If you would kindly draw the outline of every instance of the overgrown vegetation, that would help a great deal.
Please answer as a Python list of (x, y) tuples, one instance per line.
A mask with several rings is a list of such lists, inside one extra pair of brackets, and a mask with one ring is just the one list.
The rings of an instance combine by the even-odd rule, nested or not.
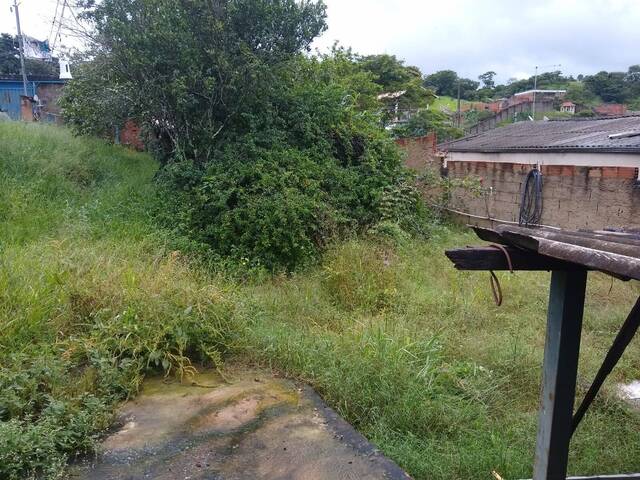
[(166, 225), (217, 255), (275, 271), (292, 271), (317, 260), (327, 244), (374, 227), (383, 219), (383, 198), (387, 192), (401, 190), (408, 180), (392, 138), (382, 127), (377, 94), (384, 85), (396, 88), (402, 83), (415, 84), (412, 99), (427, 95), (419, 78), (393, 57), (358, 57), (337, 46), (331, 54), (313, 58), (302, 54), (316, 36), (326, 28), (323, 2), (241, 0), (225, 2), (195, 2), (107, 0), (99, 3), (87, 2), (83, 16), (96, 28), (92, 59), (66, 90), (62, 102), (64, 114), (76, 132), (102, 135), (129, 117), (150, 132), (150, 148), (164, 166), (159, 176), (166, 207)]
[[(447, 246), (470, 244), (473, 238), (448, 227), (432, 228), (430, 240), (417, 240), (380, 225), (381, 232), (329, 245), (322, 263), (299, 273), (261, 278), (239, 276), (232, 266), (203, 263), (188, 240), (156, 225), (153, 214), (165, 206), (153, 178), (159, 166), (147, 156), (69, 134), (65, 129), (3, 122), (0, 126), (1, 286), (0, 299), (0, 478), (61, 478), (67, 457), (89, 449), (111, 420), (114, 404), (136, 392), (145, 374), (180, 374), (201, 363), (222, 368), (222, 360), (238, 355), (311, 383), (333, 407), (417, 479), (488, 478), (494, 468), (506, 478), (530, 478), (536, 423), (548, 274), (502, 274), (505, 305), (494, 307), (485, 274), (456, 272), (442, 253)], [(640, 350), (635, 341), (572, 442), (570, 472), (586, 474), (639, 470), (640, 417), (614, 398), (613, 383), (638, 377)], [(578, 390), (583, 393), (638, 290), (636, 285), (591, 274)]]

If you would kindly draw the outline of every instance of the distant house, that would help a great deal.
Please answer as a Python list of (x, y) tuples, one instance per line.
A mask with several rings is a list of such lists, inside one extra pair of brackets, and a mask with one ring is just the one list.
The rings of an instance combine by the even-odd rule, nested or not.
[(506, 99), (502, 99), (489, 104), (489, 109), (495, 114), (491, 117), (480, 120), (476, 125), (467, 128), (468, 134), (478, 134), (499, 127), (505, 122), (510, 122), (520, 115), (530, 116), (533, 111), (534, 101), (535, 96), (535, 111), (539, 113), (554, 111), (558, 101), (566, 95), (566, 90), (552, 90), (536, 89), (517, 93)]
[[(59, 118), (60, 109), (56, 103), (67, 80), (58, 78), (57, 76), (28, 76), (27, 80), (27, 96), (31, 101), (34, 108), (34, 112), (44, 121), (57, 122)], [(0, 75), (0, 110), (8, 114), (11, 119), (16, 120), (33, 120), (30, 118), (24, 118), (21, 109), (21, 96), (24, 96), (23, 80), (21, 75)]]
[(576, 108), (576, 104), (570, 101), (566, 101), (561, 104), (560, 111), (564, 113), (566, 113), (575, 114)]
[(565, 90), (539, 89), (532, 90), (534, 89), (513, 94), (514, 95), (508, 100), (510, 105), (523, 102), (533, 102), (534, 95), (536, 99), (536, 103), (544, 100), (551, 101), (556, 98), (562, 98), (566, 95), (567, 91)]
[(620, 117), (521, 122), (439, 145), (444, 170), (450, 179), (474, 177), (481, 179), (482, 194), (460, 188), (454, 190), (450, 208), (462, 216), (464, 222), (477, 224), (518, 222), (525, 179), (531, 170), (538, 169), (542, 174), (542, 188), (540, 195), (542, 206), (541, 224), (566, 228), (601, 229), (607, 227), (640, 227), (640, 182), (638, 175), (640, 164), (640, 115)]

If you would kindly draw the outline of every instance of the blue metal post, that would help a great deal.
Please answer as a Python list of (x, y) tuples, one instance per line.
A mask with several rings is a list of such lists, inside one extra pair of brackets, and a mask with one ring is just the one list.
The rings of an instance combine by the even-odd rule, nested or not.
[(548, 312), (543, 372), (542, 389), (533, 480), (565, 480), (567, 473), (568, 455), (572, 429), (572, 418), (575, 396), (575, 391), (587, 276), (587, 271), (553, 271), (552, 276)]

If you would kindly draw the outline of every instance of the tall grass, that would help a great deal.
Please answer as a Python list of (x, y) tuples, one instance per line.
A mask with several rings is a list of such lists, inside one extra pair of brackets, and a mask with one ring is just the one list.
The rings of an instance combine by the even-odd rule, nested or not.
[[(446, 247), (474, 242), (472, 237), (453, 228), (439, 227), (428, 241), (405, 241), (393, 246), (364, 238), (332, 246), (321, 265), (291, 276), (253, 277), (247, 283), (225, 274), (178, 246), (189, 243), (154, 225), (154, 212), (163, 205), (156, 197), (153, 180), (157, 166), (149, 157), (94, 140), (73, 138), (64, 129), (9, 123), (0, 125), (0, 455), (0, 478), (59, 477), (70, 454), (91, 449), (118, 402), (136, 393), (144, 376), (152, 372), (181, 375), (202, 363), (219, 366), (225, 358), (242, 357), (311, 383), (326, 400), (385, 452), (418, 479), (488, 478), (494, 468), (507, 479), (531, 476), (549, 274), (501, 274), (506, 303), (500, 308), (493, 306), (486, 274), (455, 272), (442, 253)], [(636, 378), (640, 370), (640, 346), (634, 342), (572, 443), (570, 471), (585, 474), (640, 470), (640, 416), (619, 402), (612, 391), (614, 382)], [(590, 275), (578, 390), (583, 393), (638, 291), (636, 284), (613, 282), (601, 275)]]

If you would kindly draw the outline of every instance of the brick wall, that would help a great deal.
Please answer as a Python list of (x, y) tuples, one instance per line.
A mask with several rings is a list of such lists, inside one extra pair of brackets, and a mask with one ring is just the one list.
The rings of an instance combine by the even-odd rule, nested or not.
[[(550, 165), (543, 165), (541, 169), (543, 174), (543, 205), (542, 224), (571, 229), (601, 229), (607, 227), (629, 227), (640, 228), (640, 189), (635, 187), (636, 169), (629, 167), (593, 167)], [(448, 161), (448, 177), (453, 178), (480, 177), (483, 193), (475, 194), (463, 188), (454, 188), (450, 207), (476, 216), (518, 222), (522, 184), (532, 166), (512, 163)], [(483, 223), (469, 217), (463, 220), (473, 223)]]
[[(410, 168), (419, 172), (423, 171), (435, 161), (435, 157), (437, 140), (435, 133), (430, 133), (425, 136), (416, 138), (405, 138), (396, 140), (396, 142), (405, 153), (405, 165)], [(439, 162), (439, 157), (437, 161)]]
[(42, 105), (41, 114), (41, 118), (46, 121), (54, 122), (59, 124), (63, 123), (60, 115), (61, 110), (58, 104), (58, 100), (63, 91), (64, 85), (58, 84), (40, 84), (37, 89), (37, 93), (39, 101)]
[(131, 147), (139, 151), (143, 151), (145, 147), (144, 143), (142, 139), (141, 130), (135, 122), (128, 120), (123, 127), (120, 132), (120, 143)]

